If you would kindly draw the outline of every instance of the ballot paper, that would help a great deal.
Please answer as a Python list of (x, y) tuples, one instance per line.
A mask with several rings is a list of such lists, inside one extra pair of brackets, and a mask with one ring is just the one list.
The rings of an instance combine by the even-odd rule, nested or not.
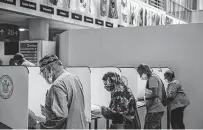
[(101, 106), (93, 104), (91, 104), (91, 115), (94, 116), (98, 117), (102, 116), (101, 111)]
[(138, 108), (143, 107), (146, 105), (144, 101), (139, 101), (138, 100), (137, 105)]

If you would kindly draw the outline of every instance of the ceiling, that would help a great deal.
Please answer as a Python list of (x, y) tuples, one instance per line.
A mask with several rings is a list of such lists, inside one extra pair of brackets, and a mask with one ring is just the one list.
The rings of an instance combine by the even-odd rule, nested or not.
[[(0, 23), (7, 23), (17, 25), (22, 28), (24, 28), (28, 29), (28, 24), (29, 19), (37, 18), (39, 17), (36, 17), (28, 15), (18, 13), (5, 10), (1, 10), (0, 8)], [(70, 24), (62, 22), (51, 20), (49, 20), (49, 35), (51, 39), (58, 34), (59, 34), (69, 29), (86, 29), (87, 27), (80, 26), (78, 25)]]

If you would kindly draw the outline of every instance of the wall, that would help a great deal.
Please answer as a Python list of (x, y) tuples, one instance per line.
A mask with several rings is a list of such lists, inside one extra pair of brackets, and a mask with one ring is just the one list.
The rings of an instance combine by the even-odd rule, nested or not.
[[(202, 62), (203, 47), (202, 43), (203, 39), (203, 24), (190, 24), (188, 25), (158, 26), (154, 27), (121, 28), (113, 29), (87, 30), (73, 30), (69, 31), (68, 35), (63, 35), (65, 36), (60, 38), (67, 43), (60, 42), (60, 46), (65, 50), (66, 49), (62, 47), (64, 43), (69, 46), (68, 51), (65, 52), (60, 50), (62, 57), (69, 56), (67, 63), (71, 66), (80, 66), (80, 65), (92, 67), (109, 66), (121, 66), (130, 67), (137, 66), (141, 63), (145, 63), (151, 66), (164, 67), (168, 67), (175, 71), (176, 76), (183, 84), (183, 86), (191, 102), (190, 106), (186, 109), (185, 114), (185, 120), (186, 128), (203, 128), (203, 112), (202, 114), (203, 105), (200, 100), (200, 96), (203, 92), (202, 85), (201, 86), (202, 78), (202, 72), (203, 60)], [(67, 41), (66, 37), (70, 38)], [(60, 60), (65, 61), (65, 58)]]
[(9, 62), (10, 58), (14, 57), (12, 56), (14, 55), (4, 55), (4, 42), (0, 42), (0, 58), (3, 62), (3, 65), (9, 65)]
[(193, 11), (192, 14), (192, 18), (191, 22), (194, 23), (202, 23), (203, 21), (203, 10), (198, 10), (200, 11)]

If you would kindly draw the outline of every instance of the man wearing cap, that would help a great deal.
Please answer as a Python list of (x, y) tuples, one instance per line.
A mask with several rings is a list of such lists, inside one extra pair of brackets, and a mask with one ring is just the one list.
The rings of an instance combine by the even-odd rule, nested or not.
[(16, 53), (13, 58), (13, 64), (16, 65), (23, 65), (29, 67), (35, 66), (36, 65), (31, 62), (25, 59), (24, 55), (20, 53)]
[(144, 129), (161, 129), (161, 120), (163, 116), (165, 108), (161, 101), (162, 99), (163, 84), (159, 76), (153, 73), (152, 72), (149, 66), (145, 64), (140, 64), (137, 69), (138, 74), (139, 74), (141, 79), (147, 81), (145, 90), (145, 94), (144, 98), (138, 98), (138, 101), (140, 101), (144, 99), (146, 104), (147, 113), (145, 117), (145, 120)]
[(48, 91), (46, 95), (45, 107), (43, 108), (42, 106), (42, 113), (43, 111), (46, 118), (46, 122), (45, 123), (41, 123), (41, 127), (44, 128), (65, 129), (85, 129), (87, 124), (85, 118), (85, 108), (83, 90), (82, 85), (79, 79), (75, 76), (65, 70), (61, 62), (56, 55), (46, 55), (46, 56), (42, 58), (39, 62), (40, 68), (40, 72), (48, 84), (51, 84), (51, 88)]

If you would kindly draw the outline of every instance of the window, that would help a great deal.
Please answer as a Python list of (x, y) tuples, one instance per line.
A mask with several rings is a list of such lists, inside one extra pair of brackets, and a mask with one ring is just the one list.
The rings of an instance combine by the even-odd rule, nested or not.
[(167, 0), (166, 7), (166, 12), (169, 14), (173, 15), (174, 17), (182, 19), (188, 22), (191, 20), (191, 15), (192, 7), (193, 3), (192, 2), (194, 1), (188, 0)]
[(164, 10), (165, 10), (165, 0), (150, 0), (150, 5), (151, 5), (159, 9)]
[(193, 0), (192, 3), (192, 10), (197, 10), (197, 0)]
[(199, 10), (203, 10), (203, 0), (199, 0)]
[(17, 42), (5, 42), (4, 45), (4, 52), (5, 54), (3, 55), (14, 55), (19, 52), (19, 43)]

